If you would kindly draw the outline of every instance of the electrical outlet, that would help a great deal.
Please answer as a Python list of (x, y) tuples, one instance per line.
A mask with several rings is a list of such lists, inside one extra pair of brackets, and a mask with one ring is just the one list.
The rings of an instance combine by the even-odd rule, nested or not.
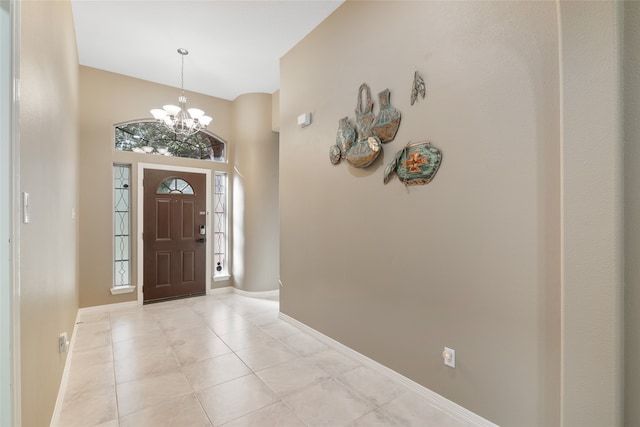
[(444, 360), (444, 364), (452, 368), (455, 368), (455, 350), (445, 347), (443, 352), (442, 355)]
[(64, 332), (59, 335), (59, 352), (61, 353), (65, 353), (68, 351), (69, 347), (69, 343), (66, 332)]

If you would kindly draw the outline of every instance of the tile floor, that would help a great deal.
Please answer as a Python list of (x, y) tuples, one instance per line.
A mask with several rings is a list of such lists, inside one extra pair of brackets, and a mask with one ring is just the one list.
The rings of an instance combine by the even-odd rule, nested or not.
[(138, 308), (96, 313), (84, 313), (79, 320), (63, 407), (58, 427), (145, 427), (254, 426), (258, 427), (319, 426), (416, 426), (459, 427), (468, 425), (441, 411), (412, 391), (337, 351), (278, 318), (278, 301), (245, 297), (234, 294), (219, 294), (148, 305)]

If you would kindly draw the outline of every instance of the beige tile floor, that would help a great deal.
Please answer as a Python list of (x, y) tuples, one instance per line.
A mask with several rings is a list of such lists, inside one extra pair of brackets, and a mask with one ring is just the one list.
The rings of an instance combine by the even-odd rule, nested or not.
[(79, 319), (63, 406), (59, 419), (58, 427), (145, 427), (254, 426), (258, 427), (319, 426), (417, 426), (458, 427), (468, 425), (441, 411), (412, 391), (341, 353), (278, 318), (278, 301), (245, 297), (234, 294), (220, 294), (148, 305), (133, 309), (84, 314)]

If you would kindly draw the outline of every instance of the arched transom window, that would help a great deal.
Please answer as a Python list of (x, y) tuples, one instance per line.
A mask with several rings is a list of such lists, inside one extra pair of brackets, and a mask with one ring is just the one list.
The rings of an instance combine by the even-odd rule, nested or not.
[(145, 121), (141, 122), (132, 122), (115, 126), (115, 150), (189, 158), (224, 162), (226, 154), (226, 143), (219, 138), (205, 131), (201, 131), (189, 137), (185, 137), (177, 135), (156, 121)]

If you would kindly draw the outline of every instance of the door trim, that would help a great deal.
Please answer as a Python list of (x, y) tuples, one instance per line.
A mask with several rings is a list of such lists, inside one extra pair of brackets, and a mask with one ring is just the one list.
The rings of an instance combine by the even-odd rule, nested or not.
[[(143, 186), (144, 170), (149, 169), (162, 170), (204, 174), (206, 177), (206, 224), (207, 230), (211, 230), (211, 217), (210, 213), (212, 200), (211, 199), (211, 179), (212, 173), (211, 169), (196, 168), (158, 164), (138, 163), (137, 176), (137, 219), (136, 223), (137, 255), (136, 263), (137, 279), (137, 305), (143, 305), (144, 263), (144, 245), (142, 240), (142, 236), (144, 220), (144, 195)], [(205, 277), (206, 295), (211, 293), (211, 270), (212, 266), (211, 253), (211, 239), (207, 238), (205, 245), (206, 245)]]
[[(3, 274), (1, 287), (7, 286), (1, 292), (9, 298), (1, 304), (3, 310), (9, 308), (3, 320), (9, 319), (9, 325), (3, 332), (9, 331), (9, 335), (0, 337), (3, 341), (2, 345), (8, 345), (8, 358), (1, 370), (8, 369), (9, 401), (0, 403), (0, 421), (8, 421), (13, 425), (20, 426), (22, 418), (21, 389), (21, 318), (20, 245), (21, 215), (20, 138), (20, 96), (19, 92), (20, 70), (20, 27), (21, 7), (20, 2), (9, 1), (8, 32), (3, 29), (2, 36), (9, 35), (9, 51), (4, 44), (1, 54), (3, 61), (8, 59), (8, 86), (6, 80), (0, 83), (4, 86), (0, 92), (6, 91), (8, 101), (8, 125), (2, 136), (3, 150), (9, 149), (9, 167), (0, 173), (3, 179), (8, 179), (9, 194), (2, 195), (2, 212), (8, 215), (7, 232), (9, 238), (8, 247), (9, 262), (2, 267), (8, 267), (8, 274)], [(2, 393), (4, 398), (6, 388)]]

